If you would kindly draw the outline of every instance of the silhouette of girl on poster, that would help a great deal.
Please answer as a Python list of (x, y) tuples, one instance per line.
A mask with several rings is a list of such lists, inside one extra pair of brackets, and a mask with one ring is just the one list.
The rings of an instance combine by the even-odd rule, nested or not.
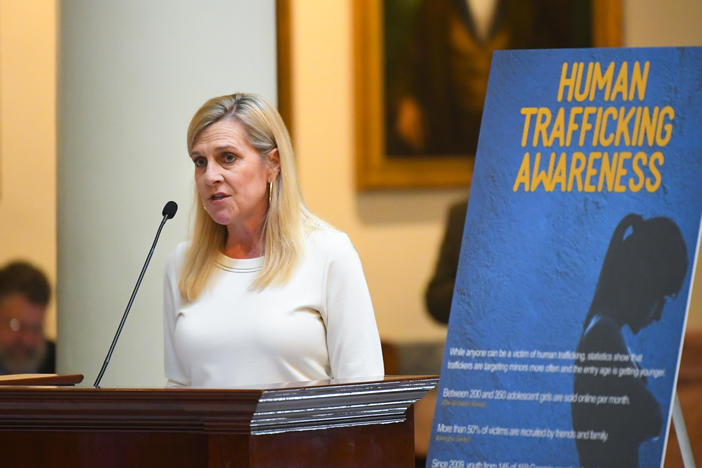
[[(679, 228), (671, 219), (663, 217), (645, 219), (635, 214), (629, 214), (620, 221), (613, 234), (606, 254), (591, 305), (585, 320), (577, 352), (586, 354), (600, 352), (600, 360), (589, 360), (575, 365), (597, 366), (598, 375), (579, 373), (574, 374), (574, 394), (614, 397), (605, 404), (598, 404), (573, 402), (571, 408), (577, 448), (581, 465), (585, 467), (639, 467), (638, 450), (641, 443), (660, 434), (663, 423), (659, 402), (647, 387), (647, 379), (639, 374), (638, 357), (630, 351), (621, 333), (622, 326), (628, 325), (634, 334), (661, 318), (666, 298), (678, 294), (686, 274), (688, 263), (686, 246)], [(611, 375), (601, 375), (601, 368), (611, 368)], [(606, 432), (606, 440), (601, 439)]]

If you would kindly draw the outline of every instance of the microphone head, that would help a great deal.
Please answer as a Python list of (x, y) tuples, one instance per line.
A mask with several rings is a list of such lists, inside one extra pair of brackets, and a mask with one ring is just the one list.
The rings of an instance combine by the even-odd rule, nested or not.
[(171, 219), (175, 216), (178, 207), (176, 202), (172, 201), (168, 201), (165, 205), (162, 211), (162, 216), (166, 216), (169, 218), (167, 219)]

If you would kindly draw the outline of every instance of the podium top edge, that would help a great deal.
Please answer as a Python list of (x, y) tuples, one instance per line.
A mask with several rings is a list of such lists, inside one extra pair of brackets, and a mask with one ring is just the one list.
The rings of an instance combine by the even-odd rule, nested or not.
[[(227, 392), (260, 394), (269, 391), (301, 390), (318, 388), (335, 387), (385, 386), (383, 387), (414, 385), (435, 387), (438, 383), (439, 376), (435, 375), (391, 375), (380, 378), (372, 377), (365, 379), (335, 379), (301, 382), (291, 382), (271, 384), (259, 384), (231, 387), (194, 387), (190, 386), (178, 387), (107, 387), (95, 388), (91, 386), (71, 386), (83, 380), (83, 375), (79, 374), (66, 375), (44, 374), (26, 374), (19, 378), (6, 378), (0, 381), (0, 392), (22, 390), (43, 390), (50, 389), (55, 391), (117, 393), (148, 393), (159, 392), (178, 393), (189, 392), (208, 393)], [(15, 377), (13, 376), (0, 376), (1, 377)]]

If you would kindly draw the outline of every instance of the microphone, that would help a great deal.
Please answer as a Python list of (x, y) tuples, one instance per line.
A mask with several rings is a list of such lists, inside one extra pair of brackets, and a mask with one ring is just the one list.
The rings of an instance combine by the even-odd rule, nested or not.
[(176, 202), (172, 201), (168, 201), (170, 202), (167, 202), (162, 211), (162, 216), (166, 216), (168, 218), (166, 219), (171, 219), (175, 216), (178, 207)]
[(167, 220), (173, 218), (177, 211), (177, 204), (173, 201), (168, 201), (165, 205), (162, 211), (163, 218), (159, 226), (155, 237), (145, 262), (125, 310), (118, 328), (103, 364), (93, 385), (95, 388), (99, 388), (99, 384), (109, 363), (112, 354), (128, 315), (141, 282), (149, 263), (160, 235), (162, 229)]

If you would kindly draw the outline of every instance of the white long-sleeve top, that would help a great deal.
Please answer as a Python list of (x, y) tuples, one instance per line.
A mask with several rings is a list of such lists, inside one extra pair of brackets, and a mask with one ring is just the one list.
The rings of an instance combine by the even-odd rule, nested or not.
[(204, 387), (224, 387), (306, 381), (334, 378), (357, 378), (382, 377), (384, 373), (380, 342), (369, 292), (358, 255), (346, 234), (329, 228), (320, 228), (307, 234), (303, 260), (290, 280), (284, 285), (272, 285), (259, 292), (250, 286), (263, 266), (263, 257), (248, 259), (232, 259), (222, 254), (218, 257), (214, 274), (206, 288), (195, 301), (186, 304), (181, 298), (177, 284), (187, 248), (187, 242), (180, 243), (170, 256), (166, 267), (164, 290), (164, 313), (165, 370), (169, 385), (182, 385)]

